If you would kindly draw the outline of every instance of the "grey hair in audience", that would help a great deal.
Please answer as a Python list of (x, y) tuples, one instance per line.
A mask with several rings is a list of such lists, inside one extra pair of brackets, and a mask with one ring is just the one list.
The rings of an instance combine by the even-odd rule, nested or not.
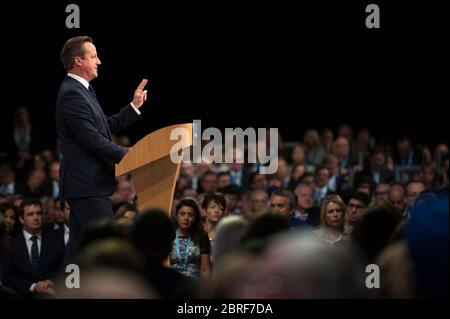
[(217, 226), (216, 233), (214, 248), (212, 254), (213, 265), (217, 265), (224, 256), (238, 249), (240, 244), (241, 239), (244, 234), (249, 226), (249, 222), (244, 218), (240, 216), (227, 216), (220, 221)]

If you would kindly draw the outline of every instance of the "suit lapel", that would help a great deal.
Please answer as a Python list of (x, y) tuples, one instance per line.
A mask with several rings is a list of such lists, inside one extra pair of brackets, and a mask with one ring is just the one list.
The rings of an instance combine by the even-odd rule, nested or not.
[(81, 91), (91, 102), (90, 104), (94, 111), (95, 112), (99, 114), (104, 124), (106, 129), (107, 135), (106, 137), (110, 140), (111, 140), (111, 134), (107, 119), (103, 111), (96, 98), (90, 93), (88, 89), (78, 81), (68, 76), (66, 76), (66, 80), (70, 81), (72, 83), (80, 89)]
[(22, 232), (21, 234), (18, 234), (18, 249), (23, 252), (20, 256), (21, 261), (20, 259), (21, 264), (25, 266), (26, 265), (27, 270), (32, 274), (34, 273), (33, 270), (31, 263), (31, 257), (28, 248), (27, 244), (26, 244), (24, 236)]
[(97, 112), (99, 113), (106, 128), (107, 134), (109, 139), (111, 140), (111, 134), (107, 120), (107, 119), (103, 111), (96, 98), (84, 87), (83, 86), (84, 91), (83, 89), (84, 94), (88, 96), (88, 97), (92, 102), (92, 103), (96, 109)]

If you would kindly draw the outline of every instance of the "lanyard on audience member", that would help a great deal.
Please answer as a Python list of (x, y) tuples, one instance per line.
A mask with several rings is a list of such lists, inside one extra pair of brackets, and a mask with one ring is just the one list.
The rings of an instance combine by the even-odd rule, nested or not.
[(188, 241), (186, 247), (184, 258), (184, 262), (183, 259), (181, 257), (179, 243), (179, 232), (177, 229), (176, 234), (176, 251), (178, 258), (182, 264), (183, 268), (183, 270), (185, 270), (187, 269), (188, 257), (189, 250), (191, 243), (191, 239), (192, 238), (188, 237)]

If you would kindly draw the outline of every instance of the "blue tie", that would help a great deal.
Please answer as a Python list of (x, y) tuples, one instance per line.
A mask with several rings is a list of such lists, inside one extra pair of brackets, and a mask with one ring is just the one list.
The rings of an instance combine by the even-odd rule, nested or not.
[(38, 242), (37, 244), (38, 237), (34, 235), (31, 238), (32, 243), (33, 241), (31, 248), (31, 262), (33, 271), (36, 276), (38, 268), (39, 263), (39, 259)]
[(91, 94), (94, 98), (96, 98), (96, 94), (94, 89), (92, 85), (89, 84), (89, 85), (88, 89)]

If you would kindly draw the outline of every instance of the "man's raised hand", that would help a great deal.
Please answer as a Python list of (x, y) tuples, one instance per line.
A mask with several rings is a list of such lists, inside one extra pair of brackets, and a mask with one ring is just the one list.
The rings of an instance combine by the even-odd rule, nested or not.
[(147, 79), (143, 79), (135, 91), (134, 97), (133, 98), (133, 102), (132, 102), (135, 107), (139, 109), (147, 99), (147, 90), (144, 90), (145, 87), (148, 81)]

